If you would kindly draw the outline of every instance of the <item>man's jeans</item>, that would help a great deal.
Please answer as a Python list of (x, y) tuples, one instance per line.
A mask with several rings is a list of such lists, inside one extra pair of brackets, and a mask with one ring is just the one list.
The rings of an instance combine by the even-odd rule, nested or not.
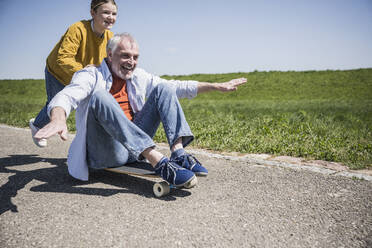
[(55, 95), (65, 87), (62, 83), (60, 83), (45, 67), (45, 83), (47, 96), (47, 100), (46, 104), (39, 113), (35, 119), (34, 123), (34, 127), (35, 126), (39, 128), (42, 128), (50, 122), (50, 119), (47, 113), (47, 107), (49, 103)]
[(185, 148), (194, 138), (177, 97), (175, 89), (169, 85), (161, 84), (154, 89), (147, 100), (142, 110), (135, 114), (133, 122), (128, 119), (119, 105), (110, 93), (105, 91), (98, 91), (93, 94), (90, 100), (87, 121), (87, 158), (89, 167), (96, 169), (121, 166), (127, 163), (134, 162), (139, 159), (141, 153), (148, 148), (156, 146), (152, 139), (158, 129), (160, 122), (162, 122), (170, 148), (180, 136), (182, 138), (182, 142)]

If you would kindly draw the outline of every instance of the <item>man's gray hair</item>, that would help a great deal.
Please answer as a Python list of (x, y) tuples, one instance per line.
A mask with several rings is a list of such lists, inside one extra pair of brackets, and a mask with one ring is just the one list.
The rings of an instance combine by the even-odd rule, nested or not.
[(121, 33), (119, 34), (115, 34), (108, 42), (106, 49), (107, 54), (108, 54), (110, 50), (113, 54), (114, 53), (119, 43), (124, 39), (125, 39), (133, 43), (137, 44), (136, 40), (128, 33)]

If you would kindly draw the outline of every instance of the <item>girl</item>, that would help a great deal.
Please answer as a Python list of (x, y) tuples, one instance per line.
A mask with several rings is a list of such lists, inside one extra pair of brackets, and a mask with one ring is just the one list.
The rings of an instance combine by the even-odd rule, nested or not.
[(92, 64), (99, 65), (106, 56), (106, 47), (108, 40), (114, 35), (110, 30), (116, 21), (117, 11), (117, 6), (114, 0), (92, 0), (90, 13), (93, 19), (80, 21), (71, 25), (50, 53), (46, 61), (45, 76), (47, 99), (46, 105), (39, 113), (37, 117), (30, 120), (29, 125), (31, 129), (32, 136), (34, 143), (40, 147), (46, 147), (47, 143), (46, 139), (38, 140), (34, 138), (35, 133), (41, 128), (48, 124), (50, 120), (47, 113), (47, 107), (52, 98), (67, 85), (69, 84), (74, 73), (88, 65)]

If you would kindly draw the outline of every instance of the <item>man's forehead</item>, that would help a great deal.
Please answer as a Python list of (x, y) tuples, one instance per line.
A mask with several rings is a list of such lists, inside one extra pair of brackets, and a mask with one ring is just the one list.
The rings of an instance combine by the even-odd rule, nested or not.
[(138, 45), (133, 41), (128, 39), (124, 39), (120, 41), (118, 45), (119, 50), (136, 50), (138, 53)]

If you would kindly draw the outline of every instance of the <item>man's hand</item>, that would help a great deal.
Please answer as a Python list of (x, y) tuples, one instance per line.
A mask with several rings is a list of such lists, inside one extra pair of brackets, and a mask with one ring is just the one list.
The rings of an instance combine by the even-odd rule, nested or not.
[(222, 83), (218, 83), (218, 90), (224, 92), (233, 91), (237, 90), (237, 87), (247, 82), (247, 79), (245, 78), (237, 78), (239, 79), (234, 79), (228, 82)]
[(226, 92), (233, 91), (237, 90), (237, 87), (247, 82), (247, 79), (245, 78), (236, 78), (238, 79), (234, 79), (227, 82), (221, 83), (211, 83), (199, 82), (198, 85), (198, 93), (202, 93), (212, 91), (218, 90), (216, 91)]
[(52, 136), (56, 134), (59, 134), (62, 140), (67, 140), (67, 134), (68, 132), (66, 122), (66, 118), (64, 109), (60, 107), (57, 107), (52, 109), (51, 116), (51, 122), (45, 126), (36, 133), (34, 137), (38, 139), (43, 139), (43, 138), (47, 139)]

